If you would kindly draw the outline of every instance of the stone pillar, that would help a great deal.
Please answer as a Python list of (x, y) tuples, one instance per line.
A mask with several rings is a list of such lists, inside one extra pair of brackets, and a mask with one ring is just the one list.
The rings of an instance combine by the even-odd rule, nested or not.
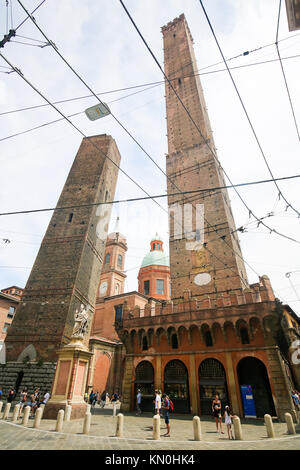
[(115, 402), (113, 402), (113, 417), (116, 417), (116, 411), (117, 403)]
[(272, 418), (269, 414), (265, 414), (264, 417), (264, 419), (266, 427), (268, 438), (273, 438), (275, 437), (274, 428), (272, 420)]
[(23, 418), (22, 423), (22, 425), (25, 426), (28, 424), (29, 416), (31, 411), (31, 407), (30, 406), (26, 406), (24, 410)]
[(157, 355), (156, 357), (156, 361), (155, 380), (155, 389), (162, 390), (162, 372), (161, 359), (161, 355)]
[(121, 408), (122, 411), (130, 411), (131, 403), (132, 378), (133, 366), (133, 357), (131, 356), (126, 356), (125, 363), (125, 368), (123, 382), (123, 394)]
[(293, 403), (291, 396), (291, 392), (285, 370), (283, 361), (281, 357), (280, 352), (278, 347), (272, 347), (274, 348), (267, 349), (267, 353), (269, 365), (270, 372), (272, 379), (275, 396), (273, 396), (274, 403), (276, 410), (278, 416), (281, 421), (285, 421), (285, 413), (290, 413), (296, 421), (295, 411)]
[(57, 416), (56, 427), (55, 431), (58, 432), (62, 432), (64, 417), (64, 410), (59, 410)]
[(117, 416), (116, 436), (116, 437), (123, 438), (123, 433), (124, 419), (124, 415), (120, 413)]
[(155, 415), (153, 418), (153, 439), (155, 440), (159, 440), (160, 438), (160, 417), (159, 415)]
[(34, 422), (34, 423), (33, 427), (35, 428), (39, 428), (40, 427), (41, 417), (42, 419), (43, 410), (40, 408), (38, 408), (35, 413)]
[(193, 353), (191, 354), (190, 355), (190, 387), (191, 407), (191, 413), (195, 415), (198, 411), (197, 394), (197, 388), (198, 388), (197, 384), (197, 380), (195, 364), (195, 354)]
[(7, 403), (4, 409), (4, 411), (2, 419), (4, 420), (8, 418), (11, 406), (11, 403)]
[(201, 439), (201, 427), (200, 418), (198, 416), (194, 416), (193, 421), (194, 439), (196, 441), (200, 441)]
[(238, 440), (243, 440), (243, 436), (242, 429), (239, 416), (238, 418), (237, 416), (233, 417), (233, 421), (234, 429), (235, 439)]
[(83, 434), (89, 434), (90, 430), (91, 420), (91, 413), (86, 413), (85, 416), (83, 426)]
[(19, 414), (20, 408), (20, 404), (16, 404), (18, 405), (15, 405), (13, 413), (12, 420), (13, 423), (17, 422)]
[(4, 402), (0, 401), (0, 413), (1, 413), (3, 405), (3, 403)]
[(39, 409), (43, 410), (42, 411), (42, 413), (41, 417), (43, 417), (44, 409), (45, 408), (45, 404), (41, 403), (43, 404), (40, 404)]
[(67, 405), (66, 408), (64, 418), (65, 421), (70, 421), (72, 411), (72, 407), (71, 405)]
[(72, 405), (72, 418), (76, 419), (84, 417), (86, 410), (86, 403), (84, 400), (89, 363), (92, 354), (83, 344), (82, 340), (78, 338), (73, 338), (70, 342), (58, 351), (58, 361), (54, 381), (51, 398), (46, 404), (44, 412), (44, 417), (50, 419), (55, 419), (59, 410), (61, 409), (65, 410), (67, 405)]
[(290, 413), (285, 413), (285, 419), (287, 426), (287, 430), (288, 434), (296, 434), (295, 427), (293, 421), (293, 419)]
[(227, 373), (227, 377), (228, 381), (227, 383), (230, 395), (233, 414), (238, 414), (243, 411), (239, 409), (239, 404), (237, 394), (237, 388), (240, 384), (236, 384), (235, 380), (234, 371), (232, 360), (232, 356), (231, 352), (226, 352)]

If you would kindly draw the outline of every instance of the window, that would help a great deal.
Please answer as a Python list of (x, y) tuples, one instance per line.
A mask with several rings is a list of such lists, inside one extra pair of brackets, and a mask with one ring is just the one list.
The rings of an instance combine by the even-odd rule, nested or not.
[(115, 322), (122, 322), (123, 305), (124, 304), (119, 304), (121, 305), (116, 305), (114, 306), (115, 310)]
[(4, 326), (2, 331), (5, 332), (7, 332), (8, 328), (10, 325), (10, 323), (4, 323)]
[(148, 348), (148, 341), (146, 336), (144, 336), (142, 342), (142, 350), (147, 350)]
[(117, 263), (118, 267), (122, 268), (122, 263), (123, 259), (122, 261), (122, 255), (119, 254), (118, 257)]
[(241, 340), (242, 344), (249, 344), (250, 342), (247, 328), (241, 328), (240, 331)]
[(70, 213), (69, 215), (68, 222), (71, 223), (73, 218), (73, 213)]
[(110, 255), (108, 252), (105, 256), (105, 264), (109, 264), (110, 260)]
[(178, 339), (176, 334), (173, 334), (171, 338), (171, 343), (172, 349), (178, 349)]
[(8, 312), (8, 318), (13, 318), (15, 311), (15, 307), (10, 306)]
[(153, 243), (152, 248), (154, 251), (155, 249), (155, 243)]
[(213, 344), (212, 338), (211, 334), (209, 330), (208, 329), (205, 333), (205, 342), (207, 347), (211, 347)]
[(162, 295), (164, 294), (164, 282), (165, 281), (157, 279), (159, 280), (156, 280), (156, 293)]
[(150, 290), (150, 281), (148, 280), (146, 281), (144, 281), (144, 294), (147, 295), (149, 294)]

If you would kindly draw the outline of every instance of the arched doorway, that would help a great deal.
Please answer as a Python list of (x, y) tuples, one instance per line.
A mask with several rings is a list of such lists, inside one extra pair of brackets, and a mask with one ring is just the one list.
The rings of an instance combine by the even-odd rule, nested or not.
[(262, 361), (253, 357), (247, 357), (239, 361), (237, 368), (238, 378), (240, 387), (243, 385), (251, 385), (257, 417), (262, 417), (266, 414), (270, 414), (272, 416), (276, 415), (274, 404), (266, 368)]
[(217, 360), (212, 358), (208, 358), (201, 363), (199, 367), (199, 381), (200, 399), (200, 403), (201, 415), (212, 415), (212, 401), (216, 394), (218, 394), (221, 401), (222, 407), (222, 412), (223, 412), (225, 405), (228, 404), (228, 398), (226, 378), (225, 370), (222, 364)]
[(141, 409), (143, 411), (153, 411), (154, 407), (153, 403), (154, 397), (154, 369), (152, 365), (149, 361), (141, 361), (137, 366), (135, 372), (135, 377), (134, 404), (136, 400), (137, 390), (140, 389), (142, 396)]
[(188, 384), (188, 372), (186, 367), (181, 361), (177, 360), (171, 360), (166, 366), (164, 372), (164, 392), (169, 395), (172, 400), (174, 404), (174, 411), (177, 413), (190, 413), (189, 391)]

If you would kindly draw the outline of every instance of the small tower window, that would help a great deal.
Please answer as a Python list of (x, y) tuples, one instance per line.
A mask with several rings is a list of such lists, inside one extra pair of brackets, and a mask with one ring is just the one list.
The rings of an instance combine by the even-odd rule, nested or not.
[(153, 243), (152, 248), (154, 251), (155, 249), (155, 243)]
[(213, 344), (211, 333), (208, 329), (205, 333), (205, 342), (207, 347), (211, 347)]
[(157, 279), (156, 282), (156, 293), (162, 295), (164, 294), (164, 281), (162, 280)]
[(118, 267), (122, 268), (122, 264), (123, 258), (122, 260), (122, 255), (119, 254), (118, 257), (117, 263)]
[(144, 336), (142, 342), (142, 350), (148, 350), (148, 341), (146, 336)]
[(73, 213), (70, 213), (69, 215), (68, 222), (71, 223), (73, 218)]
[(124, 304), (119, 304), (121, 305), (115, 305), (115, 322), (122, 322), (123, 305)]
[(176, 334), (173, 334), (171, 338), (171, 343), (172, 349), (178, 349), (178, 339)]
[(240, 331), (241, 340), (242, 344), (249, 344), (250, 342), (247, 328), (241, 328)]
[(109, 264), (110, 260), (110, 255), (108, 252), (105, 256), (105, 264)]
[(150, 290), (150, 282), (151, 281), (148, 280), (144, 281), (144, 294), (147, 295), (149, 294)]

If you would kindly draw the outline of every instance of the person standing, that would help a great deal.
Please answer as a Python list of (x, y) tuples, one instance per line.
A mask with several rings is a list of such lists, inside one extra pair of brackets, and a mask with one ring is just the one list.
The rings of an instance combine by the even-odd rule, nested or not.
[(0, 387), (0, 401), (2, 400), (3, 390), (2, 392), (2, 387)]
[(216, 420), (216, 424), (217, 432), (219, 432), (219, 424), (220, 426), (220, 430), (223, 435), (224, 433), (222, 427), (222, 423), (221, 406), (221, 402), (217, 393), (212, 403), (212, 408), (213, 416), (214, 416)]
[(23, 389), (20, 395), (20, 403), (19, 401), (20, 406), (19, 413), (19, 417), (21, 416), (22, 412), (23, 409), (27, 400), (27, 390), (25, 389)]
[(163, 394), (162, 399), (162, 406), (163, 414), (166, 426), (167, 431), (165, 435), (163, 436), (167, 437), (170, 437), (170, 425), (169, 418), (170, 408), (170, 404), (169, 397), (165, 394)]
[(226, 405), (224, 414), (225, 424), (227, 427), (228, 438), (231, 439), (235, 439), (233, 438), (232, 429), (232, 422), (231, 418), (233, 418), (229, 405)]
[(101, 408), (105, 408), (104, 407), (106, 403), (106, 398), (107, 394), (106, 391), (103, 391), (102, 396), (101, 394), (101, 399), (100, 404)]
[(142, 397), (140, 389), (138, 389), (136, 399), (136, 407), (137, 411), (136, 416), (141, 415), (142, 411), (141, 412), (141, 407), (140, 407), (141, 405)]
[(11, 388), (8, 393), (7, 400), (8, 403), (12, 403), (13, 400), (15, 395), (15, 390), (12, 388)]
[(292, 391), (292, 394), (291, 394), (296, 410), (299, 411), (300, 409), (300, 402), (298, 393), (296, 391)]

